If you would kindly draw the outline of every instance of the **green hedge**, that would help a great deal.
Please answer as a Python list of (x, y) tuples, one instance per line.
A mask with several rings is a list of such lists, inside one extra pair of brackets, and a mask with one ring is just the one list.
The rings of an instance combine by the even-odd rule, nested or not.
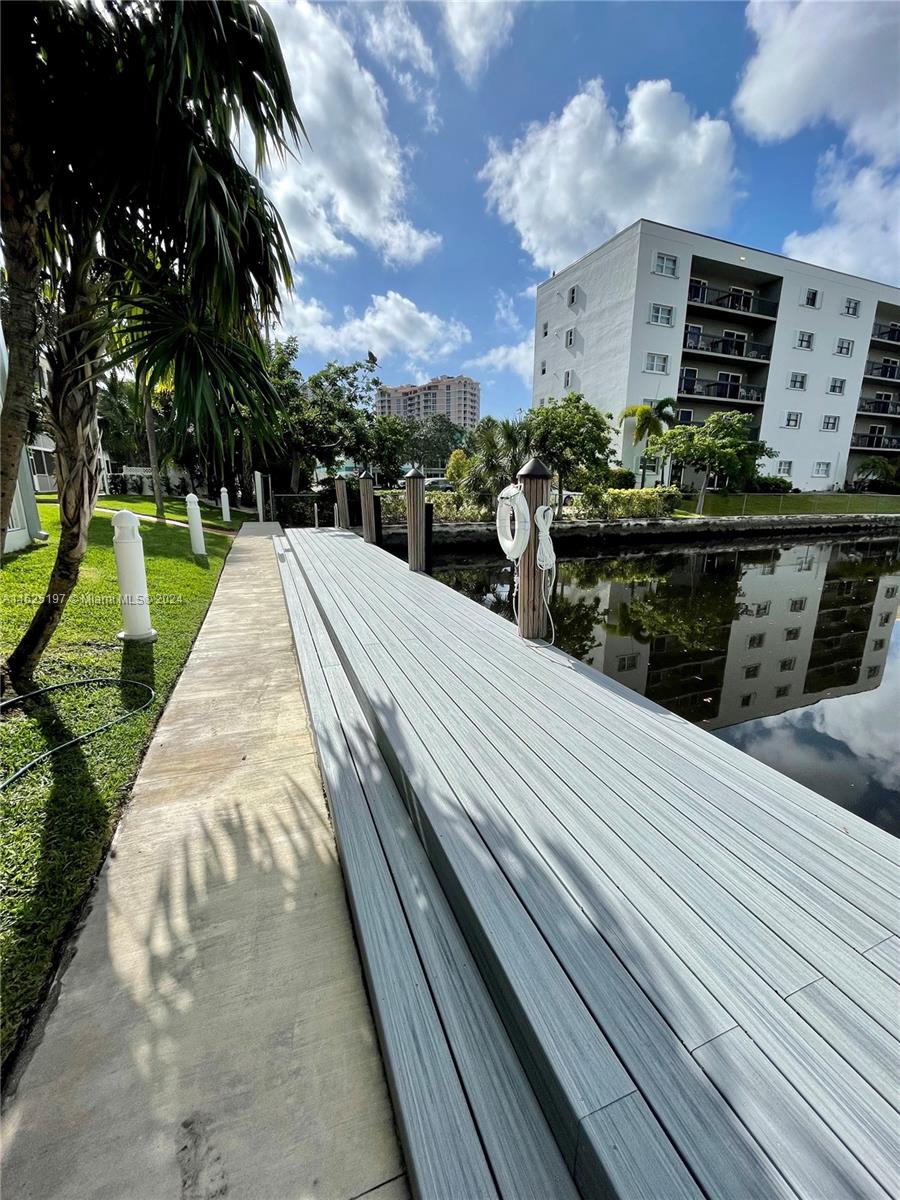
[(671, 487), (648, 488), (635, 490), (612, 489), (606, 490), (599, 487), (588, 487), (569, 509), (575, 517), (597, 519), (662, 518), (671, 516), (682, 500), (679, 488)]
[[(440, 523), (489, 521), (494, 517), (488, 506), (473, 500), (461, 493), (433, 491), (426, 493), (426, 502), (433, 505), (434, 521)], [(382, 524), (406, 523), (406, 501), (405, 492), (381, 492)]]

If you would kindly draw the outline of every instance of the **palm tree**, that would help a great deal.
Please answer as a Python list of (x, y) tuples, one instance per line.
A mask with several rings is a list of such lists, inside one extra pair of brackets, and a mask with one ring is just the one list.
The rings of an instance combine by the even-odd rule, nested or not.
[[(153, 389), (167, 371), (173, 371), (177, 434), (207, 434), (217, 456), (231, 449), (238, 428), (265, 435), (277, 400), (261, 364), (258, 319), (277, 312), (279, 288), (291, 282), (285, 230), (261, 185), (234, 148), (233, 134), (242, 122), (251, 133), (259, 167), (268, 147), (287, 154), (303, 133), (275, 30), (267, 14), (254, 3), (174, 0), (143, 5), (75, 6), (52, 1), (27, 10), (49, 10), (53, 21), (34, 16), (19, 54), (40, 56), (55, 118), (43, 132), (54, 144), (50, 185), (36, 239), (53, 299), (53, 335), (45, 350), (51, 368), (46, 406), (55, 444), (62, 534), (46, 598), (8, 663), (13, 679), (28, 680), (55, 628), (77, 579), (99, 481), (97, 386), (105, 371), (129, 358), (137, 361), (139, 384)], [(122, 331), (123, 349), (108, 350), (114, 331)]]
[(489, 494), (495, 504), (498, 493), (515, 481), (519, 470), (530, 456), (530, 431), (524, 421), (487, 417), (481, 420), (469, 439), (469, 448), (472, 458), (472, 465), (464, 484), (467, 491), (473, 496), (484, 497)]
[(854, 480), (868, 480), (882, 482), (892, 482), (895, 477), (895, 471), (893, 466), (884, 456), (870, 455), (863, 459), (856, 467), (854, 473)]
[[(634, 419), (633, 445), (637, 446), (652, 437), (661, 435), (665, 430), (672, 427), (676, 422), (674, 397), (666, 397), (651, 403), (647, 402), (630, 406), (624, 409), (620, 415), (620, 421)], [(644, 489), (646, 474), (645, 455), (641, 455), (641, 474), (640, 487)]]

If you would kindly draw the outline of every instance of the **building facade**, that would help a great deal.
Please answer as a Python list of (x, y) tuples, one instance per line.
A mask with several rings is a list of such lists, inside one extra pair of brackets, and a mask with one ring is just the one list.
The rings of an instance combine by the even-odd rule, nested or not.
[(455, 424), (468, 430), (474, 428), (480, 420), (480, 383), (465, 375), (451, 376), (442, 375), (422, 385), (409, 384), (396, 387), (383, 386), (378, 389), (376, 400), (376, 415), (394, 415), (410, 420), (419, 420), (435, 414), (444, 414)]
[[(701, 423), (715, 410), (753, 413), (753, 431), (779, 453), (763, 470), (781, 476), (803, 492), (843, 486), (866, 456), (900, 454), (900, 289), (642, 219), (541, 284), (537, 289), (533, 406), (575, 390), (618, 422), (624, 407), (672, 397), (680, 423)], [(633, 444), (633, 423), (627, 420), (619, 431), (615, 455), (638, 473), (643, 458), (649, 485), (660, 481), (666, 466), (643, 457), (643, 447)]]

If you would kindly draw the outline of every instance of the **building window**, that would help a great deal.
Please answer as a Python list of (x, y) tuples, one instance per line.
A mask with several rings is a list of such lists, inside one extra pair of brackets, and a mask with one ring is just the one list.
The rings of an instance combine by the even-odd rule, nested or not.
[(784, 476), (789, 477), (792, 472), (792, 460), (780, 460), (777, 465), (777, 474), (780, 476)]
[(540, 373), (542, 376), (546, 375), (546, 360), (542, 360), (540, 366)]
[(693, 420), (693, 410), (683, 408), (676, 411), (676, 419), (678, 424), (691, 424)]
[(802, 414), (800, 411), (790, 410), (785, 413), (785, 416), (783, 426), (789, 428), (799, 428), (802, 421)]
[(577, 296), (577, 287), (578, 286), (574, 285), (569, 288), (568, 293), (568, 297), (567, 301), (569, 306), (573, 306), (576, 302)]
[(760, 648), (764, 645), (765, 637), (765, 633), (756, 633), (749, 636), (748, 641), (748, 649), (753, 649)]
[(780, 663), (779, 668), (782, 673), (793, 670), (796, 665), (796, 657), (790, 657), (781, 660)]
[(817, 461), (814, 465), (813, 471), (812, 473), (813, 477), (826, 478), (830, 476), (831, 461)]
[(575, 338), (574, 328), (571, 328), (565, 331), (565, 344), (566, 348), (574, 348), (574, 336)]
[(668, 373), (669, 355), (650, 352), (646, 356), (646, 360), (645, 371), (652, 373), (659, 373), (664, 374)]
[(846, 379), (835, 377), (830, 378), (829, 391), (830, 394), (841, 395), (845, 394)]
[(545, 321), (542, 325), (542, 336), (547, 338), (549, 329), (549, 322)]
[(872, 665), (867, 668), (866, 677), (869, 680), (876, 678), (880, 675), (881, 669), (880, 665)]
[(800, 639), (801, 627), (790, 627), (785, 629), (785, 641), (795, 641)]
[(760, 571), (761, 575), (770, 576), (775, 575), (776, 568), (776, 564), (773, 562), (762, 564)]
[(741, 695), (740, 704), (741, 708), (746, 708), (750, 707), (755, 699), (756, 693), (752, 692)]
[(854, 342), (852, 339), (840, 338), (837, 340), (835, 352), (837, 355), (850, 357), (853, 352)]
[(815, 308), (819, 307), (819, 293), (818, 289), (808, 288), (805, 291), (804, 298), (802, 302), (804, 306)]
[(792, 390), (806, 390), (807, 377), (806, 373), (798, 372), (791, 372), (789, 379), (789, 388)]
[(570, 370), (565, 370), (563, 376), (563, 386), (568, 389), (570, 386), (571, 378), (571, 374), (572, 374)]
[(672, 327), (674, 319), (674, 311), (673, 307), (669, 305), (652, 303), (650, 311), (650, 324)]
[(799, 598), (795, 598), (790, 600), (789, 610), (793, 613), (797, 613), (805, 611), (807, 603), (806, 597), (801, 597)]
[(872, 648), (873, 652), (881, 651), (885, 645), (885, 638), (879, 638), (873, 640)]
[(767, 601), (755, 604), (755, 614), (756, 618), (768, 616), (771, 606), (771, 602), (767, 600)]
[(879, 627), (883, 627), (889, 624), (891, 617), (891, 612), (884, 612), (879, 615), (879, 621), (878, 623)]
[(638, 667), (639, 655), (635, 653), (618, 656), (617, 662), (617, 669), (619, 672), (632, 671)]
[(813, 350), (814, 336), (812, 332), (808, 331), (799, 331), (797, 334), (796, 347), (807, 350)]
[(670, 277), (677, 277), (677, 258), (678, 257), (660, 252), (656, 254), (654, 273)]
[(839, 421), (840, 419), (838, 415), (823, 415), (821, 427), (823, 431), (837, 431), (839, 427)]
[(857, 299), (847, 297), (844, 302), (843, 314), (854, 317), (858, 317), (860, 309), (860, 301)]
[(757, 663), (745, 666), (743, 675), (745, 679), (751, 679), (758, 678), (760, 673), (761, 665), (762, 664)]
[(791, 690), (791, 684), (781, 685), (777, 687), (775, 692), (776, 698), (783, 698), (788, 696)]
[(895, 585), (890, 585), (885, 590), (884, 597), (887, 599), (891, 599), (898, 595), (898, 587)]

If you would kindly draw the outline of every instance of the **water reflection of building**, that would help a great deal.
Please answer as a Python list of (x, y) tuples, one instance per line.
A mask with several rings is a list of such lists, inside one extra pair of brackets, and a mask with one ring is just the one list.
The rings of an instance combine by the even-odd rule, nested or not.
[(595, 646), (586, 658), (593, 666), (676, 713), (710, 728), (721, 728), (811, 704), (824, 697), (872, 689), (879, 686), (900, 596), (900, 574), (879, 574), (872, 557), (884, 553), (849, 543), (797, 545), (761, 551), (699, 552), (673, 560), (660, 578), (636, 579), (632, 582), (603, 582), (589, 589), (598, 599), (603, 618), (595, 627)]

